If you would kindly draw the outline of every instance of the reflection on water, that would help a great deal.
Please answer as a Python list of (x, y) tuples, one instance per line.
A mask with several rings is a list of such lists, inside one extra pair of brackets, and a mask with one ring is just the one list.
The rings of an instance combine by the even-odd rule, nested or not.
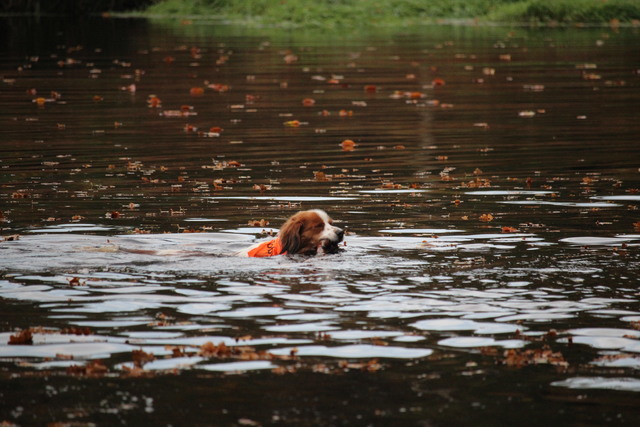
[[(637, 29), (554, 29), (433, 27), (386, 34), (323, 37), (272, 30), (251, 31), (208, 24), (169, 24), (100, 19), (70, 27), (52, 19), (33, 23), (10, 18), (4, 31), (9, 43), (0, 51), (2, 120), (0, 283), (3, 328), (0, 339), (5, 419), (26, 424), (69, 420), (68, 408), (79, 408), (72, 417), (80, 421), (180, 423), (185, 409), (191, 423), (324, 424), (471, 424), (468, 412), (490, 424), (552, 418), (562, 423), (632, 423), (637, 420), (640, 310), (637, 288), (640, 238), (638, 153), (640, 64), (637, 54)], [(341, 253), (317, 257), (240, 258), (233, 254), (272, 233), (296, 210), (322, 207), (348, 232)], [(38, 399), (46, 380), (47, 404), (25, 405)]]

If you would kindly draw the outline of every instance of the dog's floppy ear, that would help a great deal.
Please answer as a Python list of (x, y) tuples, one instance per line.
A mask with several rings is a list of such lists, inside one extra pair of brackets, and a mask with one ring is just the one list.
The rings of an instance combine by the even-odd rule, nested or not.
[(301, 248), (301, 234), (303, 226), (303, 222), (299, 220), (290, 219), (284, 224), (280, 230), (279, 234), (279, 238), (282, 244), (282, 248), (283, 252), (285, 251), (289, 254), (293, 254), (297, 253)]

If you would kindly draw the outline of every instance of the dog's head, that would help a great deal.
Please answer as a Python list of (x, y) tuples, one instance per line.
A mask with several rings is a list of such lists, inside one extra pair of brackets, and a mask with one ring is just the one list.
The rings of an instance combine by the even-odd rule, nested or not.
[(332, 225), (332, 220), (323, 210), (310, 210), (299, 212), (289, 218), (281, 228), (278, 235), (284, 250), (289, 254), (297, 254), (314, 255), (318, 253), (334, 253), (338, 251), (338, 244), (342, 241), (344, 234), (343, 230)]

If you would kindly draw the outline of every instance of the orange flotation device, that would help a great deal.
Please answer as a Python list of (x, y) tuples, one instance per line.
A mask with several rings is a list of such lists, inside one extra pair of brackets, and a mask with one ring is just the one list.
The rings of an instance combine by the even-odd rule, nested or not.
[(284, 253), (283, 250), (282, 243), (278, 237), (269, 241), (264, 242), (249, 251), (248, 254), (249, 257), (266, 257), (284, 254), (286, 254), (286, 250)]

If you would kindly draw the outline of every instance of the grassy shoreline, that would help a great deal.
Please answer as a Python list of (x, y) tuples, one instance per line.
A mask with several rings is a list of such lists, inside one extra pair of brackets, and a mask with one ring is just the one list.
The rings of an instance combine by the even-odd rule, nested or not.
[(557, 24), (640, 25), (640, 1), (636, 0), (532, 0), (317, 0), (289, 0), (285, 1), (263, 0), (160, 0), (145, 11), (134, 15), (152, 17), (181, 17), (209, 19), (213, 18), (253, 26), (330, 27), (395, 26), (413, 25), (427, 22), (450, 21), (487, 22), (498, 23)]

